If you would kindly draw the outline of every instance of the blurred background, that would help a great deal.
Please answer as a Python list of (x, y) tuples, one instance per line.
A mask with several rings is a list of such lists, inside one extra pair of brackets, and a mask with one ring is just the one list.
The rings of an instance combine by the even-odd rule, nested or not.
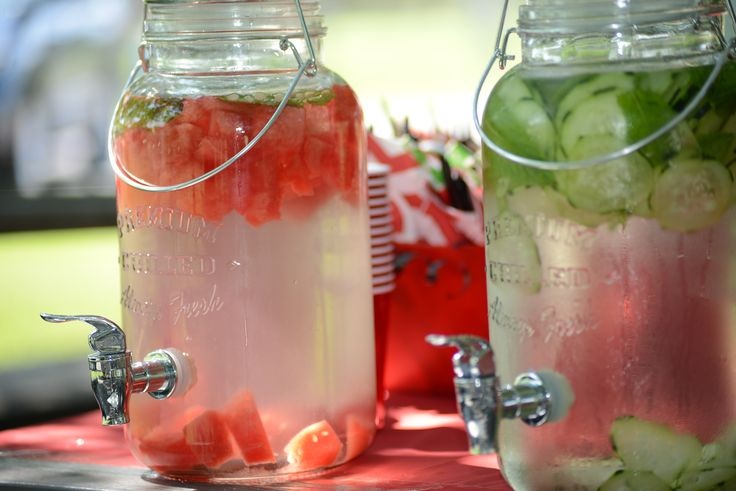
[[(0, 279), (0, 429), (95, 405), (88, 390), (86, 327), (80, 324), (49, 325), (38, 318), (40, 312), (101, 314), (118, 321), (119, 305), (113, 176), (106, 157), (106, 133), (112, 110), (136, 58), (143, 8), (142, 0), (0, 0)], [(328, 30), (323, 51), (324, 63), (343, 76), (357, 92), (363, 105), (367, 124), (379, 135), (391, 136), (391, 119), (404, 121), (420, 131), (441, 130), (459, 136), (474, 135), (471, 116), (473, 92), (493, 48), (502, 4), (501, 0), (321, 0)], [(515, 19), (517, 1), (511, 1), (510, 18)]]

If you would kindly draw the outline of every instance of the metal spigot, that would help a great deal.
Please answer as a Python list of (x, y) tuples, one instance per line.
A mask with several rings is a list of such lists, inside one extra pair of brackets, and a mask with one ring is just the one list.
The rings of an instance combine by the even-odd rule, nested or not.
[(454, 380), (458, 410), (465, 423), (469, 440), (470, 452), (474, 454), (484, 454), (496, 451), (498, 426), (501, 419), (518, 419), (531, 426), (537, 426), (561, 419), (565, 416), (574, 399), (568, 382), (559, 374), (552, 372), (530, 372), (519, 375), (512, 384), (501, 386), (496, 373), (493, 351), (489, 343), (482, 338), (466, 335), (448, 336), (432, 334), (425, 338), (428, 343), (437, 346), (450, 346), (458, 349), (453, 356)]
[(92, 390), (101, 410), (103, 425), (117, 425), (129, 423), (128, 403), (131, 393), (147, 392), (151, 396), (157, 399), (169, 398), (177, 389), (182, 390), (183, 374), (187, 370), (184, 354), (172, 349), (158, 350), (148, 353), (141, 362), (133, 362), (131, 353), (127, 351), (125, 334), (119, 326), (107, 318), (90, 315), (59, 315), (42, 313), (41, 318), (48, 322), (58, 323), (72, 321), (82, 321), (94, 327), (95, 331), (89, 335), (89, 345), (93, 351), (88, 357)]

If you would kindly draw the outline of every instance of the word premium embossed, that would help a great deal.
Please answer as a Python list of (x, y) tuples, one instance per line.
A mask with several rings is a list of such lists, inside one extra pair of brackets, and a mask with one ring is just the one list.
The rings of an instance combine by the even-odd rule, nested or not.
[(140, 206), (133, 209), (127, 208), (117, 215), (117, 226), (120, 237), (139, 229), (153, 228), (166, 231), (172, 231), (191, 235), (208, 243), (215, 243), (217, 232), (222, 224), (207, 221), (202, 217), (172, 208), (148, 205), (150, 206)]

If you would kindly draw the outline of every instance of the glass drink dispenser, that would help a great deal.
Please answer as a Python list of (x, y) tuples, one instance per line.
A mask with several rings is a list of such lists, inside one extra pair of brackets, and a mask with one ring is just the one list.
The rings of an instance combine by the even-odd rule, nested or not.
[[(518, 10), (518, 25), (503, 36), (502, 22), (494, 55), (483, 79), (497, 62), (506, 65), (505, 43), (514, 32), (521, 38), (522, 61), (506, 72), (492, 90), (479, 125), (483, 140), (486, 254), (490, 338), (496, 357), (482, 339), (430, 337), (431, 343), (458, 347), (455, 359), (458, 400), (475, 451), (498, 450), (505, 479), (517, 490), (736, 490), (736, 118), (736, 64), (726, 19), (734, 14), (731, 2), (684, 0), (610, 2), (594, 0), (528, 0)], [(521, 371), (542, 374), (536, 384), (524, 377), (507, 386)], [(551, 408), (556, 422), (535, 429)], [(557, 380), (544, 381), (544, 373), (554, 374)]]
[(44, 315), (50, 321), (84, 320), (96, 328), (90, 337), (92, 381), (106, 424), (126, 424), (127, 439), (136, 458), (166, 478), (203, 481), (273, 481), (311, 475), (354, 458), (372, 442), (376, 406), (372, 301), (364, 135), (361, 110), (352, 89), (338, 76), (320, 64), (319, 51), (325, 29), (317, 0), (176, 1), (146, 0), (140, 60), (118, 104), (110, 131), (110, 150), (116, 172), (120, 253), (122, 328), (100, 317)]

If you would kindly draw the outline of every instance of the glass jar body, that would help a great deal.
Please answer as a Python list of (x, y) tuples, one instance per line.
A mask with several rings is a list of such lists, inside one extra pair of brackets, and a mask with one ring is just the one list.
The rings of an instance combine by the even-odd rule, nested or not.
[[(117, 193), (123, 323), (134, 359), (165, 346), (186, 353), (193, 367), (194, 383), (186, 393), (162, 401), (140, 395), (131, 398), (127, 436), (135, 456), (161, 475), (177, 479), (208, 481), (272, 481), (308, 476), (356, 457), (370, 444), (374, 433), (375, 379), (364, 137), (361, 111), (353, 91), (330, 70), (321, 66), (314, 77), (303, 78), (277, 121), (253, 148), (228, 169), (194, 186), (171, 192), (142, 191), (118, 180)], [(265, 126), (295, 75), (294, 70), (275, 69), (267, 63), (231, 73), (214, 72), (201, 60), (193, 60), (187, 74), (180, 71), (186, 54), (166, 49), (157, 53), (179, 53), (178, 61), (166, 56), (128, 87), (115, 114), (112, 140), (118, 164), (139, 178), (160, 185), (171, 185), (197, 177), (232, 157)], [(156, 68), (176, 66), (177, 74)], [(270, 53), (280, 53), (277, 38)]]
[[(700, 489), (736, 488), (736, 289), (736, 205), (734, 179), (736, 169), (735, 64), (728, 61), (699, 107), (671, 132), (631, 155), (584, 168), (543, 170), (512, 162), (484, 147), (484, 185), (486, 220), (489, 323), (499, 376), (507, 382), (527, 370), (553, 370), (568, 378), (576, 399), (565, 420), (534, 429), (516, 421), (500, 423), (499, 449), (504, 475), (516, 490), (674, 489), (698, 483)], [(483, 118), (483, 129), (501, 148), (526, 158), (558, 163), (602, 156), (636, 142), (670, 121), (694, 96), (713, 69), (713, 53), (681, 48), (681, 55), (660, 59), (629, 57), (609, 63), (522, 63), (503, 76), (491, 93)], [(607, 40), (597, 52), (605, 52), (610, 45)]]

